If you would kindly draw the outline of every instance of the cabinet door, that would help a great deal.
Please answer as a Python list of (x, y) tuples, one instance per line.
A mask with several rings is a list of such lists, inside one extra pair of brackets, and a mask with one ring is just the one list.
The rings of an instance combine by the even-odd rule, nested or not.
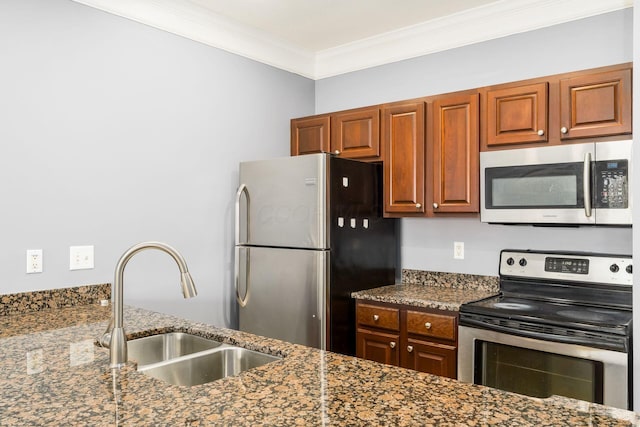
[(291, 156), (324, 152), (329, 152), (330, 148), (330, 116), (321, 116), (297, 119), (291, 119)]
[(358, 329), (356, 335), (356, 356), (361, 358), (391, 365), (397, 366), (399, 362), (398, 353), (399, 355), (399, 342), (400, 338), (398, 334), (387, 333), (362, 329)]
[(383, 122), (382, 126), (383, 144), (385, 149), (384, 172), (384, 183), (385, 213), (397, 214), (402, 213), (424, 213), (425, 180), (424, 102), (415, 102), (387, 107), (383, 109)]
[(336, 113), (331, 116), (331, 152), (346, 158), (377, 160), (381, 160), (380, 141), (380, 111), (378, 107)]
[(544, 82), (514, 87), (493, 89), (487, 92), (487, 146), (491, 147), (534, 142), (546, 142), (548, 138), (548, 83)]
[(406, 363), (404, 367), (423, 372), (451, 378), (456, 378), (457, 356), (455, 346), (443, 344), (422, 341), (409, 338), (406, 350)]
[(475, 94), (468, 95), (455, 95), (434, 100), (433, 149), (433, 200), (432, 205), (434, 213), (445, 212), (479, 212), (479, 95)]
[(622, 70), (581, 76), (560, 80), (560, 98), (561, 108), (560, 134), (562, 139), (612, 135), (631, 133), (631, 69)]

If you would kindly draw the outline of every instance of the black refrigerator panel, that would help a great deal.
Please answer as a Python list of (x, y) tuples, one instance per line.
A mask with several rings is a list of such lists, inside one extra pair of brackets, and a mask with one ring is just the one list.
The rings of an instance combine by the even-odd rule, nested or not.
[(355, 301), (351, 296), (352, 292), (391, 284), (395, 283), (397, 258), (397, 220), (389, 218), (383, 218), (382, 165), (332, 157), (330, 162), (329, 209), (330, 220), (329, 239), (331, 252), (329, 290), (327, 348), (335, 352), (350, 355), (355, 355)]

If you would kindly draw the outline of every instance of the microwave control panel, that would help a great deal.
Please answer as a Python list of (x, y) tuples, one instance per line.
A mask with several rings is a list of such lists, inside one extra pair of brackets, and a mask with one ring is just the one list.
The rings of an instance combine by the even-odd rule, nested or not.
[(599, 161), (595, 162), (594, 174), (596, 195), (594, 207), (599, 208), (627, 209), (629, 197), (628, 190), (628, 160), (607, 160), (605, 161)]

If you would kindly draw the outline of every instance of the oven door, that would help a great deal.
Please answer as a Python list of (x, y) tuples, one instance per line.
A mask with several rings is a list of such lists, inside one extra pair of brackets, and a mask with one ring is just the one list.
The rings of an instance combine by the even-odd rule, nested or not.
[(595, 216), (592, 211), (591, 200), (591, 162), (595, 157), (595, 143), (584, 143), (571, 145), (486, 152), (480, 153), (481, 176), (481, 221), (493, 223), (528, 223), (595, 224)]
[(517, 336), (505, 333), (464, 326), (459, 326), (458, 368), (458, 380), (483, 385), (530, 396), (542, 398), (557, 395), (603, 404), (623, 409), (630, 409), (629, 396), (628, 354), (578, 345), (553, 342)]

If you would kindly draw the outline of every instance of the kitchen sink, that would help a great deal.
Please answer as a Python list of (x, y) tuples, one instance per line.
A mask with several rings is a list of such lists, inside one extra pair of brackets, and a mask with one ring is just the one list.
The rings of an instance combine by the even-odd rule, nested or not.
[(133, 360), (137, 362), (139, 366), (148, 365), (181, 357), (186, 355), (200, 352), (221, 346), (222, 343), (191, 334), (179, 332), (166, 333), (150, 336), (127, 341), (128, 353), (128, 360)]
[(223, 345), (220, 348), (165, 363), (141, 367), (137, 369), (152, 377), (163, 380), (171, 384), (185, 386), (192, 386), (210, 382), (230, 376), (236, 375), (243, 371), (258, 367), (274, 361), (281, 360), (281, 358), (263, 353), (232, 346)]
[(155, 378), (163, 380), (171, 384), (185, 386), (192, 386), (206, 383), (238, 374), (244, 371), (281, 359), (280, 357), (225, 344), (195, 335), (179, 332), (172, 332), (140, 338), (128, 341), (128, 360), (136, 361), (138, 365), (138, 371)]

